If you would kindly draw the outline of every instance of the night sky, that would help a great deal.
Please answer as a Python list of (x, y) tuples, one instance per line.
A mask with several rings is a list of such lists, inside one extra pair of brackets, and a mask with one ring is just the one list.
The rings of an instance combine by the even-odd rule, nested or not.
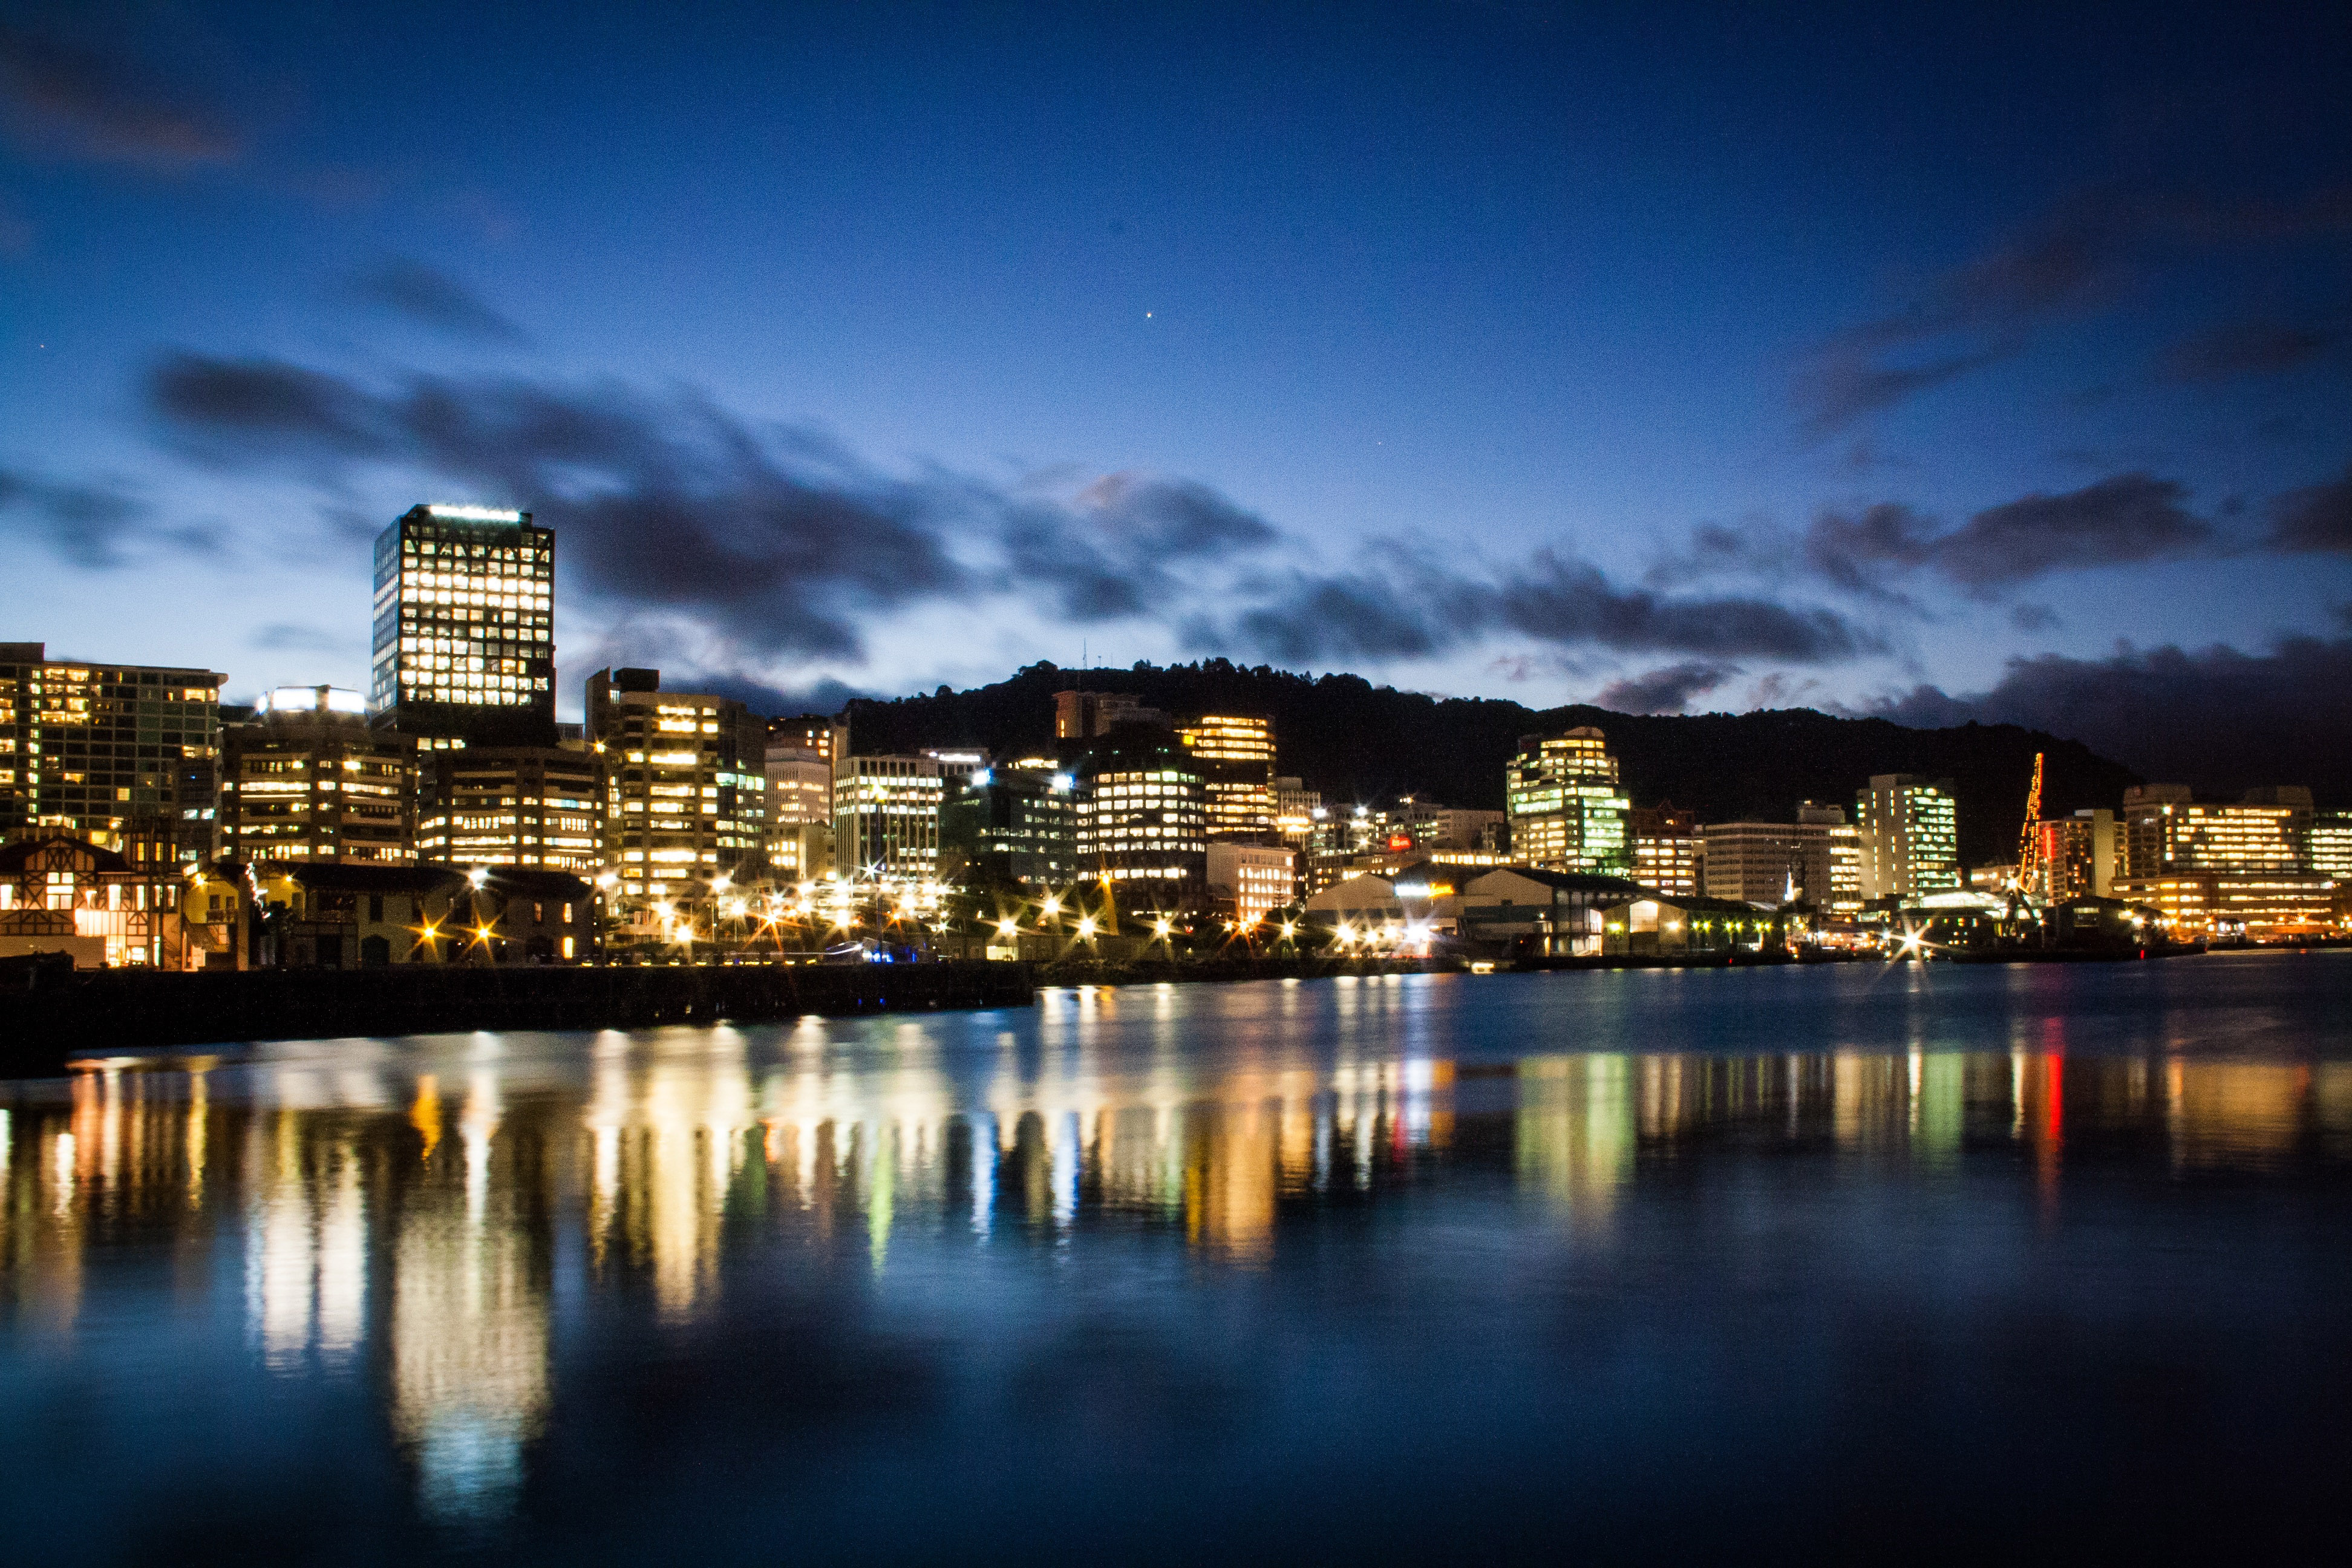
[(1801, 24), (1649, 5), (1587, 9), (1497, 3), (1391, 7), (0, 5), (0, 634), (79, 657), (211, 666), (241, 695), (285, 682), (366, 686), (369, 539), (419, 500), (520, 505), (558, 531), (562, 709), (598, 665), (633, 661), (783, 706), (990, 681), (1025, 663), (1228, 658), (1453, 692), (1656, 711), (1808, 705), (1927, 721), (2021, 718), (2126, 752), (2133, 729), (2294, 694), (2283, 721), (2352, 725), (2352, 7), (2079, 10), (1821, 9)]

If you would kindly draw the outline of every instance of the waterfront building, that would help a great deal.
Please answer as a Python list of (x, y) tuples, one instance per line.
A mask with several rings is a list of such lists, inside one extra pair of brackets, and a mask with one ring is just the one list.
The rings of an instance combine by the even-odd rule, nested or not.
[[(1834, 919), (1852, 920), (1862, 909), (1863, 850), (1860, 827), (1849, 821), (1843, 806), (1820, 804), (1808, 800), (1800, 804), (1796, 825), (1822, 830), (1818, 853), (1808, 840), (1807, 896), (1823, 914)], [(1826, 882), (1818, 879), (1825, 868)]]
[(941, 879), (973, 886), (1017, 886), (1043, 890), (1065, 885), (1077, 878), (1076, 779), (1051, 759), (1026, 759), (975, 772), (940, 808), (940, 861)]
[(1055, 740), (1082, 742), (1110, 735), (1125, 726), (1140, 726), (1166, 731), (1173, 728), (1172, 719), (1166, 711), (1144, 705), (1139, 698), (1123, 693), (1071, 689), (1055, 693)]
[(829, 723), (796, 723), (779, 731), (779, 721), (770, 721), (764, 766), (767, 858), (772, 876), (786, 883), (812, 880), (833, 867), (832, 840), (833, 768)]
[(834, 832), (835, 866), (841, 876), (932, 880), (938, 873), (940, 815), (944, 788), (939, 760), (931, 755), (881, 755), (836, 756), (834, 773)]
[(415, 812), (417, 744), (413, 737), (370, 729), (364, 699), (357, 692), (320, 686), (282, 688), (266, 693), (252, 721), (223, 727), (218, 817), (218, 851), (228, 859), (406, 864), (418, 859)]
[(2156, 784), (2126, 789), (2124, 801), (2125, 876), (2137, 881), (2180, 871), (2298, 870), (2310, 868), (2310, 830), (2314, 813), (2309, 790), (2295, 785), (2256, 790), (2236, 803), (2199, 802), (2186, 785)]
[(375, 544), (373, 656), (369, 708), (374, 724), (418, 737), (425, 751), (490, 744), (551, 746), (556, 744), (551, 618), (553, 531), (533, 526), (528, 512), (469, 506), (426, 505), (413, 508), (381, 533)]
[(1208, 837), (1213, 840), (1265, 840), (1276, 832), (1274, 788), (1276, 748), (1272, 719), (1261, 716), (1212, 714), (1177, 731), (1178, 739), (1204, 783)]
[(721, 880), (748, 884), (765, 874), (766, 725), (738, 700), (712, 694), (663, 692), (656, 669), (601, 669), (587, 682), (587, 731), (604, 764), (604, 864), (615, 876), (623, 905), (694, 895)]
[(2120, 840), (2116, 812), (2105, 807), (2079, 810), (2068, 817), (2042, 819), (2035, 826), (2034, 884), (2030, 890), (2049, 903), (2061, 903), (2087, 895), (2104, 898), (2112, 896), (2120, 856)]
[(1937, 892), (1959, 890), (1961, 884), (1958, 850), (1956, 806), (1949, 780), (1936, 781), (1907, 774), (1873, 775), (1858, 799), (1861, 858), (1861, 896), (1866, 900), (1891, 897), (1908, 900)]
[(257, 915), (243, 925), (244, 968), (350, 969), (414, 964), (468, 965), (577, 963), (594, 957), (596, 921), (594, 891), (588, 881), (570, 873), (519, 867), (483, 868), (468, 872), (446, 864), (403, 866), (255, 862), (244, 879)]
[(605, 858), (607, 785), (604, 755), (584, 749), (499, 745), (420, 752), (417, 766), (417, 848), (420, 860), (462, 867), (484, 866), (541, 868), (593, 877)]
[(1105, 741), (1091, 749), (1077, 773), (1076, 860), (1081, 876), (1121, 886), (1122, 902), (1132, 908), (1186, 908), (1202, 898), (1206, 879), (1206, 791), (1186, 752), (1146, 730)]
[(1309, 840), (1322, 807), (1320, 792), (1306, 788), (1301, 778), (1282, 775), (1272, 782), (1276, 834), (1287, 846), (1302, 857), (1310, 851)]
[(1744, 900), (1710, 897), (1669, 898), (1648, 895), (1603, 907), (1600, 911), (1601, 927), (1601, 952), (1609, 956), (1689, 957), (1786, 945), (1786, 925), (1780, 912)]
[(2309, 832), (2309, 868), (2316, 874), (2326, 877), (2340, 887), (2352, 886), (2352, 812), (2329, 812), (2314, 814)]
[(178, 867), (209, 860), (215, 846), (221, 674), (208, 670), (48, 659), (43, 643), (0, 643), (0, 839), (71, 836), (117, 854), (131, 868)]
[(1704, 889), (1708, 898), (1775, 908), (1801, 900), (1819, 905), (1824, 900), (1812, 891), (1818, 887), (1825, 896), (1832, 878), (1827, 825), (1743, 821), (1706, 825), (1696, 829), (1702, 847)]
[(2307, 939), (2324, 934), (2336, 921), (2336, 889), (2330, 879), (2315, 872), (2291, 870), (2176, 870), (2153, 877), (2126, 879), (2117, 884), (2121, 895), (2132, 902), (2156, 908), (2163, 923), (2177, 939), (2243, 939), (2258, 942)]
[(2158, 783), (2126, 790), (2123, 813), (2124, 873), (2114, 889), (2117, 896), (2158, 908), (2175, 935), (2280, 940), (2307, 936), (2334, 922), (2332, 879), (2313, 865), (2311, 795), (2301, 785), (2256, 789), (2236, 803), (2198, 802), (2187, 786)]
[(0, 959), (44, 953), (68, 953), (76, 967), (145, 965), (175, 970), (205, 966), (202, 944), (192, 942), (182, 913), (189, 879), (173, 861), (155, 857), (139, 863), (81, 837), (53, 831), (0, 846)]
[(1699, 843), (1695, 813), (1664, 804), (1655, 807), (1632, 807), (1627, 816), (1627, 831), (1633, 848), (1632, 879), (1672, 897), (1694, 896), (1699, 892)]
[(1514, 866), (1472, 871), (1466, 877), (1456, 871), (1433, 873), (1433, 887), (1452, 883), (1455, 926), (1461, 938), (1475, 949), (1500, 956), (1516, 952), (1544, 957), (1590, 956), (1601, 952), (1603, 934), (1602, 910), (1654, 891), (1621, 876)]
[(1214, 911), (1234, 918), (1244, 928), (1257, 924), (1270, 913), (1294, 902), (1296, 880), (1292, 850), (1262, 843), (1219, 841), (1213, 838), (1207, 844), (1205, 868), (1208, 897)]
[(1594, 727), (1579, 727), (1556, 737), (1522, 736), (1518, 751), (1506, 773), (1510, 851), (1520, 863), (1553, 870), (1619, 873), (1632, 870), (1633, 855), (1626, 825), (1632, 804), (1620, 784), (1617, 760), (1606, 752), (1604, 732)]

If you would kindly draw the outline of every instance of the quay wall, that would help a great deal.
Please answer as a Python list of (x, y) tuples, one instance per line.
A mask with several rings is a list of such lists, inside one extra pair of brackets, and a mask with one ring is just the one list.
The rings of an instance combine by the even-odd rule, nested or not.
[(910, 964), (533, 967), (407, 966), (352, 971), (302, 970), (176, 973), (135, 968), (26, 973), (0, 990), (0, 1075), (55, 1070), (68, 1056), (163, 1046), (501, 1029), (569, 1030), (778, 1020), (803, 1016), (1030, 1005), (1035, 992), (1028, 964), (970, 962)]

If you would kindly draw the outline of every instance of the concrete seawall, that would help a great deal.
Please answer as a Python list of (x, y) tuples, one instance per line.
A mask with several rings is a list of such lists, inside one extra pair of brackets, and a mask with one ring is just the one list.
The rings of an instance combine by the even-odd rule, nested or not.
[(54, 1071), (68, 1056), (162, 1046), (491, 1029), (575, 1029), (779, 1020), (803, 1016), (1030, 1005), (1035, 990), (1026, 964), (971, 962), (897, 965), (743, 965), (464, 968), (419, 966), (366, 970), (174, 973), (129, 968), (26, 977), (29, 983), (0, 992), (0, 1076)]

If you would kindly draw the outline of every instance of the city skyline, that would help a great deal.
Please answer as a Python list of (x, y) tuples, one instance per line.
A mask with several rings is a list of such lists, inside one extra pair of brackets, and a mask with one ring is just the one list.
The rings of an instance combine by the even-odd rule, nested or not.
[[(2035, 17), (1973, 30), (1930, 20), (1748, 36), (1720, 20), (1659, 29), (1496, 9), (1377, 13), (1341, 48), (1306, 14), (943, 17), (919, 49), (849, 14), (705, 13), (649, 46), (620, 30), (446, 14), (362, 29), (331, 17), (30, 11), (0, 26), (0, 267), (16, 300), (0, 400), (0, 512), (14, 566), (9, 635), (86, 658), (227, 668), (233, 697), (287, 684), (367, 687), (368, 540), (418, 500), (515, 508), (563, 534), (554, 631), (562, 716), (597, 667), (661, 666), (685, 689), (770, 696), (771, 711), (985, 680), (1035, 659), (1203, 658), (1360, 672), (1403, 687), (1643, 711), (1805, 704), (1926, 722), (2011, 718), (2116, 750), (2107, 731), (2245, 710), (2251, 690), (2298, 692), (2268, 719), (2351, 737), (2343, 312), (2347, 132), (2321, 111), (2347, 57), (2342, 17), (2279, 12), (2236, 22), (2135, 12), (2128, 28)], [(455, 57), (511, 93), (467, 91), (464, 116), (405, 113)]]

